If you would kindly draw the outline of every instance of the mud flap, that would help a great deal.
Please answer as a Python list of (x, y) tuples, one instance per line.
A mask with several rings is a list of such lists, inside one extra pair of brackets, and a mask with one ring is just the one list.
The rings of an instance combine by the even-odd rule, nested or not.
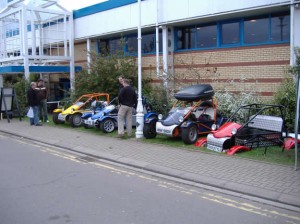
[[(295, 138), (289, 138), (285, 140), (283, 145), (283, 149), (288, 150), (289, 150), (295, 147)], [(300, 144), (300, 139), (298, 139), (298, 144)]]
[(195, 144), (194, 142), (194, 146), (199, 147), (204, 147), (205, 146), (207, 142), (207, 138), (201, 138), (197, 140)]
[(248, 151), (252, 150), (248, 147), (239, 145), (237, 145), (232, 147), (225, 153), (228, 155), (232, 155), (239, 151)]

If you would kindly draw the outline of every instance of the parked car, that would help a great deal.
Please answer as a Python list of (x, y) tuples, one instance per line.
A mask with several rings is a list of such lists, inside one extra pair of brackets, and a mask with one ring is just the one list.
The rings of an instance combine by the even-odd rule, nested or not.
[(265, 148), (264, 154), (266, 153), (267, 147), (275, 145), (283, 145), (284, 140), (284, 136), (287, 136), (285, 127), (285, 107), (281, 105), (255, 104), (250, 104), (239, 107), (235, 113), (217, 130), (211, 132), (207, 137), (207, 139), (199, 139), (199, 146), (206, 144), (208, 149), (219, 152), (226, 152), (229, 156), (239, 151), (248, 151), (254, 148), (263, 147)]
[[(112, 100), (110, 104), (109, 104), (100, 111), (91, 116), (89, 116), (86, 114), (83, 115), (83, 122), (85, 127), (87, 128), (92, 127), (96, 127), (103, 131), (105, 133), (110, 133), (114, 131), (118, 126), (118, 102), (117, 98), (116, 98)], [(148, 119), (149, 118), (157, 119), (158, 114), (155, 112), (151, 111), (151, 105), (147, 102), (145, 98), (143, 98), (143, 106), (144, 110), (143, 112), (144, 116), (144, 120)], [(136, 110), (137, 109), (133, 108), (132, 114), (132, 125), (136, 127)]]
[(185, 144), (192, 144), (196, 142), (199, 135), (209, 133), (213, 124), (220, 126), (226, 121), (226, 118), (220, 115), (217, 111), (217, 101), (214, 95), (214, 91), (211, 85), (207, 84), (200, 84), (187, 87), (177, 92), (174, 96), (176, 100), (168, 114), (164, 116), (160, 114), (157, 119), (155, 118), (146, 120), (144, 124), (143, 135), (144, 133), (145, 138), (154, 138), (158, 134), (173, 137), (181, 137)]
[(109, 94), (105, 93), (92, 93), (90, 94), (85, 94), (76, 100), (76, 102), (66, 109), (55, 109), (52, 114), (53, 122), (56, 124), (61, 124), (67, 122), (69, 122), (72, 126), (73, 127), (77, 127), (81, 126), (82, 122), (82, 118), (81, 118), (83, 113), (89, 111), (93, 107), (95, 107), (91, 110), (99, 109), (98, 110), (102, 109), (103, 105), (102, 102), (109, 102), (110, 101)]

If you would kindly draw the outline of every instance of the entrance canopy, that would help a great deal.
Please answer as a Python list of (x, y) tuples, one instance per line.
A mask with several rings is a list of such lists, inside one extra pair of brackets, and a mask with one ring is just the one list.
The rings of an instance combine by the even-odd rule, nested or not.
[[(29, 66), (29, 72), (32, 73), (70, 73), (70, 66), (50, 66), (44, 65), (46, 66)], [(1, 67), (0, 68), (0, 74), (9, 74), (18, 73), (16, 74), (24, 73), (25, 70), (24, 66), (3, 66)], [(75, 66), (74, 71), (76, 72), (80, 72), (82, 69), (82, 67), (80, 66)]]
[[(24, 73), (28, 80), (30, 72), (43, 72), (48, 73), (59, 72), (66, 72), (70, 73), (70, 79), (73, 80), (75, 71), (74, 60), (73, 14), (60, 6), (56, 0), (15, 0), (7, 4), (5, 8), (1, 10), (0, 15), (0, 74), (9, 73)], [(57, 66), (57, 64), (66, 64), (70, 66)]]

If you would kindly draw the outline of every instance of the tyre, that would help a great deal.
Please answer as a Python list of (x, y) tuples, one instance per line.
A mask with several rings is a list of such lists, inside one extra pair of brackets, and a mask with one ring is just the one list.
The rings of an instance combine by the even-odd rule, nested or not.
[(156, 129), (156, 122), (150, 122), (152, 123), (148, 123), (144, 124), (143, 130), (143, 134), (146, 139), (148, 139), (155, 138), (157, 134)]
[(198, 129), (196, 125), (190, 125), (189, 127), (185, 128), (182, 129), (182, 140), (183, 140), (185, 144), (193, 144), (197, 141), (198, 133)]
[(109, 118), (107, 119), (106, 119), (100, 123), (100, 129), (105, 133), (109, 133), (113, 132), (115, 128), (115, 124), (114, 120), (113, 120)]
[(58, 117), (60, 113), (58, 112), (53, 112), (52, 117), (53, 122), (56, 124), (63, 124), (64, 122), (59, 120)]
[(69, 116), (69, 121), (72, 127), (76, 128), (81, 126), (82, 124), (82, 117), (81, 119), (82, 114), (78, 113), (74, 114)]

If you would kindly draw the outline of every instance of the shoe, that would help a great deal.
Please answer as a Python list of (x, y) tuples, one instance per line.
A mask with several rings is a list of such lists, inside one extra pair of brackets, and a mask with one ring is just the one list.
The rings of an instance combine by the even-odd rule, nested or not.
[(43, 120), (39, 120), (40, 124), (42, 121)]
[(37, 124), (34, 126), (42, 126), (42, 124)]
[(49, 120), (47, 120), (46, 123), (49, 123)]

